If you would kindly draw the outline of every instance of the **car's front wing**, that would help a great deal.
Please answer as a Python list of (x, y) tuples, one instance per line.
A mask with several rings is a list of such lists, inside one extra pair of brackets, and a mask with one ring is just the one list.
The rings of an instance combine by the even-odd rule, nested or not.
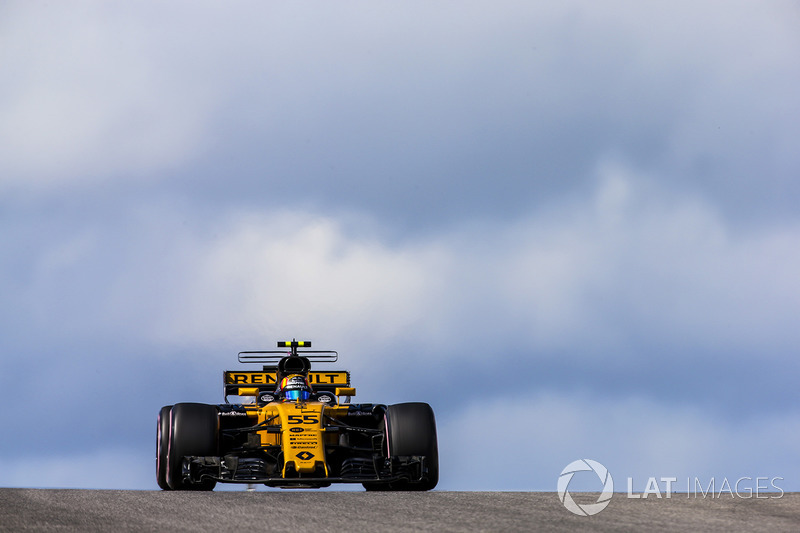
[(199, 483), (205, 479), (211, 479), (224, 483), (265, 484), (271, 486), (311, 486), (316, 487), (327, 486), (333, 483), (389, 483), (397, 481), (418, 482), (424, 480), (427, 473), (425, 456), (394, 457), (390, 459), (382, 458), (378, 461), (360, 458), (354, 458), (343, 462), (341, 472), (336, 476), (325, 476), (322, 471), (311, 474), (298, 474), (290, 477), (282, 477), (274, 474), (281, 471), (263, 459), (250, 457), (238, 457), (230, 455), (223, 457), (186, 456), (183, 461), (183, 480), (189, 483)]

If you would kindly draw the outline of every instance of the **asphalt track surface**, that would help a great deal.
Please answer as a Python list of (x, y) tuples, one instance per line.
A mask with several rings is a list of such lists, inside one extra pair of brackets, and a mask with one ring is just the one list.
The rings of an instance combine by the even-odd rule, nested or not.
[(323, 492), (272, 490), (203, 493), (146, 491), (21, 489), (0, 489), (0, 531), (157, 531), (318, 532), (513, 531), (800, 531), (800, 493), (773, 494), (768, 498), (733, 498), (727, 494), (714, 498), (697, 498), (675, 493), (671, 498), (628, 499), (623, 493), (615, 494), (607, 508), (594, 516), (582, 517), (573, 515), (562, 506), (555, 493), (535, 492), (455, 492), (435, 491), (424, 493)]

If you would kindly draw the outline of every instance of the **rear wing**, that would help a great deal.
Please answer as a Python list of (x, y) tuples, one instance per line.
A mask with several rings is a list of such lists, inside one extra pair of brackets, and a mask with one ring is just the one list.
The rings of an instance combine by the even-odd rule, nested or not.
[(283, 351), (249, 351), (239, 352), (237, 360), (241, 363), (267, 363), (276, 364), (283, 358), (292, 355), (300, 356), (306, 358), (311, 362), (334, 362), (338, 361), (338, 352), (334, 351), (316, 351), (309, 350), (294, 353)]
[[(244, 363), (278, 363), (283, 357), (304, 357), (312, 362), (334, 362), (338, 361), (338, 352), (330, 350), (309, 350), (305, 348), (311, 348), (311, 341), (279, 341), (276, 345), (280, 348), (289, 348), (291, 351), (281, 350), (259, 351), (247, 351), (239, 352), (238, 357), (239, 362)], [(298, 348), (304, 348), (301, 352)]]
[[(277, 368), (260, 371), (225, 371), (223, 374), (225, 402), (228, 403), (228, 396), (259, 396), (263, 393), (273, 393), (277, 387)], [(315, 392), (329, 392), (336, 395), (342, 394), (351, 395), (355, 392), (346, 393), (341, 391), (350, 390), (350, 373), (346, 371), (310, 371), (308, 377), (309, 383)]]
[[(264, 365), (262, 371), (224, 371), (223, 376), (225, 398), (235, 395), (242, 396), (252, 395), (253, 389), (257, 389), (259, 395), (266, 392), (270, 393), (274, 392), (278, 385), (279, 365), (283, 359), (290, 357), (294, 362), (296, 357), (306, 360), (304, 369), (308, 370), (310, 363), (328, 363), (338, 361), (338, 352), (330, 350), (306, 350), (312, 346), (310, 341), (292, 341), (278, 342), (278, 348), (289, 348), (289, 350), (245, 351), (238, 353), (238, 361), (242, 363), (258, 363)], [(350, 373), (346, 371), (308, 371), (308, 382), (315, 392), (325, 391), (336, 394), (337, 389), (350, 389)]]

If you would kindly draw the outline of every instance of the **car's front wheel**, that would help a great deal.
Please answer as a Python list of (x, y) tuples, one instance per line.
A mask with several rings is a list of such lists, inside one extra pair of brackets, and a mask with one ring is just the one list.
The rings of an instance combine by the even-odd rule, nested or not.
[(390, 483), (363, 483), (364, 487), (369, 491), (391, 490), (422, 491), (432, 490), (437, 484), (439, 477), (438, 448), (435, 418), (432, 408), (426, 403), (415, 402), (392, 405), (388, 406), (385, 414), (386, 448), (387, 457), (410, 456), (425, 456), (425, 472), (422, 479), (418, 481), (398, 481)]
[(169, 444), (170, 424), (170, 413), (172, 406), (165, 406), (160, 410), (157, 421), (156, 470), (156, 475), (158, 486), (164, 490), (171, 490), (167, 482), (166, 471), (167, 473), (167, 452)]
[(172, 407), (170, 415), (166, 475), (166, 482), (171, 490), (213, 490), (216, 484), (214, 480), (206, 479), (198, 483), (184, 483), (182, 469), (183, 458), (187, 456), (218, 456), (218, 439), (219, 425), (217, 408), (211, 405), (195, 403), (179, 403)]

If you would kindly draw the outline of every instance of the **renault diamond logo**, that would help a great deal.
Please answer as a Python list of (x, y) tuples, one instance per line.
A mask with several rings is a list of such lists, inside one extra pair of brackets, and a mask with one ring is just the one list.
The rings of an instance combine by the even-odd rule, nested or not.
[(302, 451), (295, 456), (299, 458), (300, 459), (306, 461), (314, 457), (314, 454), (311, 453), (307, 451)]

